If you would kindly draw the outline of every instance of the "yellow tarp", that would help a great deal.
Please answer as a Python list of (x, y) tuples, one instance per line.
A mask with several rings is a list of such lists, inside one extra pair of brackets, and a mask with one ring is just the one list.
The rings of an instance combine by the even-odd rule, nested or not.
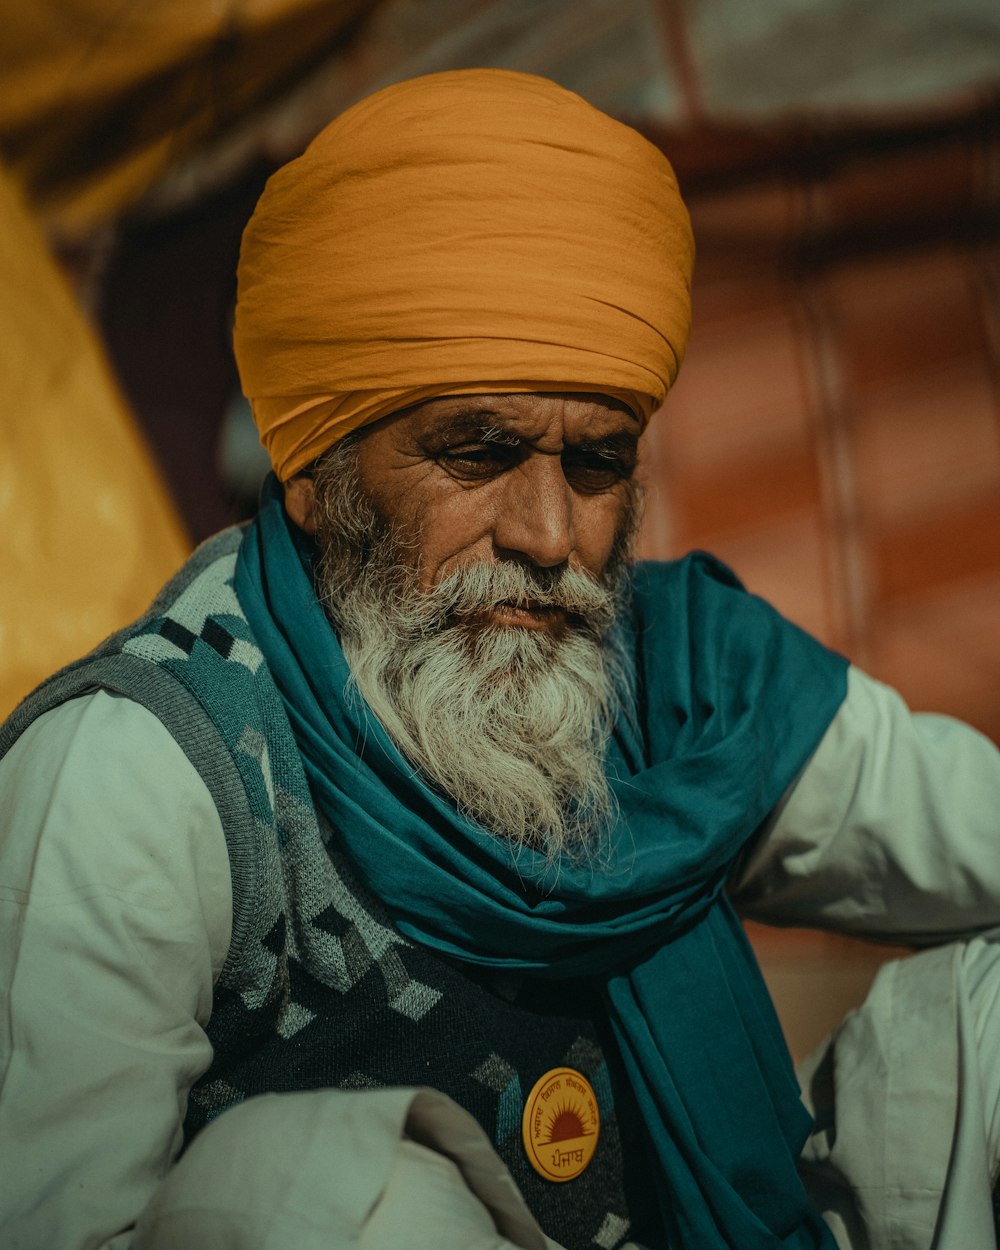
[(10, 179), (0, 168), (0, 500), (0, 716), (4, 716), (35, 683), (141, 611), (187, 552), (187, 541), (114, 383), (98, 343)]
[(0, 149), (13, 177), (23, 186), (47, 225), (65, 234), (84, 234), (105, 219), (113, 218), (135, 201), (168, 167), (284, 89), (325, 56), (373, 0), (147, 0), (7, 0), (0, 35)]

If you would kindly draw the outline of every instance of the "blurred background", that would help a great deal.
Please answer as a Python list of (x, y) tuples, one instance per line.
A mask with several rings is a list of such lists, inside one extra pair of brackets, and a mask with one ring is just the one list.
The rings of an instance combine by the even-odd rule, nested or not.
[[(789, 616), (904, 693), (913, 707), (956, 714), (1000, 741), (1000, 7), (995, 0), (211, 0), (5, 0), (0, 49), (0, 557), (0, 715), (44, 676), (141, 610), (195, 541), (251, 513), (263, 463), (230, 355), (229, 336), (239, 236), (267, 176), (353, 100), (391, 81), (443, 68), (494, 65), (546, 74), (642, 130), (673, 160), (693, 218), (699, 250), (688, 362), (647, 440), (648, 507), (641, 554), (666, 558), (696, 546), (711, 549)], [(754, 930), (752, 934), (795, 1052), (801, 1056), (864, 990), (886, 951), (830, 935)]]

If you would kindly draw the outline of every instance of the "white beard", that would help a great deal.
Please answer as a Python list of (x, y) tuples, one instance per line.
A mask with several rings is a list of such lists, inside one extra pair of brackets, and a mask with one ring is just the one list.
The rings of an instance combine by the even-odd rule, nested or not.
[[(622, 692), (624, 671), (608, 638), (624, 579), (624, 560), (618, 559), (608, 586), (579, 571), (534, 569), (509, 560), (459, 569), (429, 591), (419, 591), (415, 566), (403, 556), (408, 546), (377, 517), (357, 478), (350, 449), (336, 448), (330, 472), (325, 461), (317, 472), (316, 491), (321, 510), (317, 591), (339, 633), (354, 685), (407, 760), (426, 780), (452, 798), (461, 812), (493, 832), (541, 851), (554, 860), (564, 853), (594, 854), (616, 811), (603, 766), (604, 751)], [(476, 624), (494, 605), (529, 600), (563, 606), (568, 626), (560, 635), (513, 626)]]

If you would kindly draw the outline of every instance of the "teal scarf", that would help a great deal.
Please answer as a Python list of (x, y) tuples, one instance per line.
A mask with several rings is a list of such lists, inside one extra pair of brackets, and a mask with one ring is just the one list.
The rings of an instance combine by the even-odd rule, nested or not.
[(831, 1249), (834, 1240), (808, 1203), (794, 1164), (810, 1127), (777, 1019), (747, 940), (723, 890), (735, 857), (768, 815), (815, 748), (846, 693), (846, 663), (745, 591), (724, 567), (702, 553), (674, 563), (637, 565), (630, 617), (621, 623), (637, 668), (638, 716), (617, 726), (606, 764), (621, 811), (609, 865), (561, 867), (555, 878), (540, 855), (511, 846), (460, 816), (453, 805), (415, 776), (370, 711), (344, 696), (349, 668), (313, 590), (309, 542), (285, 519), (280, 488), (272, 483), (238, 553), (236, 591), (286, 705), (316, 803), (334, 826), (366, 883), (409, 938), (459, 960), (551, 977), (590, 975), (603, 979), (607, 1012), (648, 1131), (667, 1241), (679, 1250)]

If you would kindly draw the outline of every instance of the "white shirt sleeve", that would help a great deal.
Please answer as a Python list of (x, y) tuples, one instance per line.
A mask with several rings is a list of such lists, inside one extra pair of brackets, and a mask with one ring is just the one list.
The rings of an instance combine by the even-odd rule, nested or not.
[(817, 927), (915, 945), (941, 942), (983, 931), (1000, 923), (1000, 753), (989, 740), (965, 724), (944, 716), (912, 713), (896, 692), (853, 668), (849, 672), (847, 697), (813, 756), (740, 868), (730, 891), (742, 915), (767, 923)]
[(211, 1048), (203, 1028), (210, 1015), (214, 979), (226, 957), (230, 937), (232, 900), (228, 858), (218, 815), (207, 789), (178, 746), (151, 712), (130, 701), (98, 691), (51, 710), (30, 727), (0, 763), (0, 1157), (0, 1243), (60, 1250), (129, 1244), (129, 1230), (178, 1153), (188, 1089), (211, 1063)]
[(847, 697), (817, 750), (743, 864), (731, 890), (741, 913), (768, 923), (819, 927), (936, 949), (883, 965), (867, 998), (800, 1068), (799, 1075), (817, 1124), (802, 1156), (807, 1188), (844, 1250), (891, 1245), (902, 1250), (963, 1250), (995, 1244), (990, 1197), (1000, 1159), (1000, 1071), (996, 1043), (1000, 1007), (1000, 826), (1000, 752), (983, 735), (947, 717), (911, 713), (897, 693), (852, 668)]
[(448, 1250), (560, 1250), (540, 1230), (481, 1128), (442, 1094), (412, 1090), (318, 1091), (250, 1099), (207, 1126), (176, 1165), (188, 1092), (212, 1061), (206, 1032), (214, 983), (227, 955), (232, 926), (232, 887), (223, 829), (206, 785), (169, 733), (149, 711), (130, 701), (98, 690), (40, 716), (0, 763), (0, 1243), (7, 1250), (210, 1250), (409, 1250), (425, 1245)]

